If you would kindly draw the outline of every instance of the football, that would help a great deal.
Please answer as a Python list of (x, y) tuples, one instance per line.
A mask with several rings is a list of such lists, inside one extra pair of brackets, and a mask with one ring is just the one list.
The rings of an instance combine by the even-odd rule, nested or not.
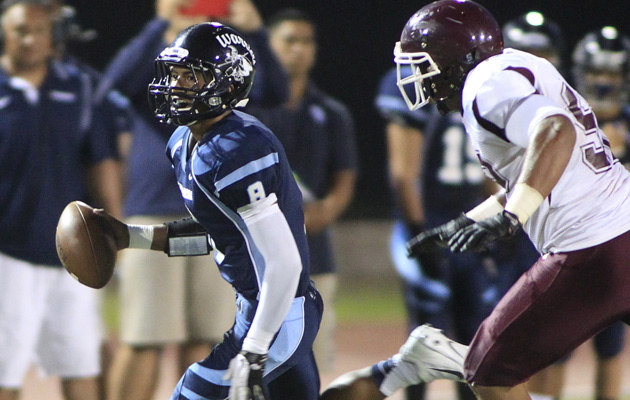
[(98, 289), (103, 287), (108, 283), (112, 276), (116, 262), (117, 248), (113, 233), (109, 230), (103, 218), (93, 214), (93, 208), (86, 204), (75, 200), (67, 205), (60, 216), (56, 232), (56, 247), (59, 258), (68, 272), (81, 283), (92, 288)]

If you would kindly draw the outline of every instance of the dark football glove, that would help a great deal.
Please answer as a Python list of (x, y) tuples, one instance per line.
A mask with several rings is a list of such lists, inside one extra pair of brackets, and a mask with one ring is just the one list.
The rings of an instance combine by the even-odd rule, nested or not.
[[(413, 256), (418, 262), (423, 275), (431, 279), (437, 280), (441, 278), (441, 269), (440, 265), (441, 255), (438, 249), (434, 248), (414, 255)], [(413, 237), (415, 237), (423, 232), (424, 228), (422, 224), (408, 222), (405, 224), (408, 232)]]
[(408, 257), (418, 257), (425, 253), (437, 251), (437, 247), (448, 247), (448, 242), (452, 236), (463, 228), (474, 223), (475, 222), (463, 213), (457, 218), (452, 220), (447, 223), (421, 233), (409, 240), (406, 244), (408, 253)]
[(482, 220), (464, 228), (459, 231), (449, 239), (448, 244), (452, 252), (457, 253), (471, 251), (480, 252), (486, 250), (487, 245), (497, 240), (502, 238), (516, 235), (522, 228), (517, 216), (511, 212), (505, 211), (499, 213), (492, 217)]
[(248, 352), (243, 350), (235, 357), (230, 362), (229, 368), (224, 379), (231, 379), (231, 383), (229, 393), (229, 399), (234, 400), (264, 400), (268, 397), (264, 393), (262, 381), (265, 364), (267, 360), (267, 355)]

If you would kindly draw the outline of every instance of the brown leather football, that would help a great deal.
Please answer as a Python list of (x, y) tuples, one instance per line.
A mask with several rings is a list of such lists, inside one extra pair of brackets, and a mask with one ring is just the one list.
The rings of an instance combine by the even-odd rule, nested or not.
[(104, 219), (94, 214), (91, 206), (79, 201), (74, 201), (67, 205), (61, 215), (56, 229), (56, 246), (58, 255), (62, 263), (68, 272), (82, 284), (96, 289), (104, 287), (108, 283), (112, 276), (116, 262), (117, 248), (113, 234), (108, 228)]

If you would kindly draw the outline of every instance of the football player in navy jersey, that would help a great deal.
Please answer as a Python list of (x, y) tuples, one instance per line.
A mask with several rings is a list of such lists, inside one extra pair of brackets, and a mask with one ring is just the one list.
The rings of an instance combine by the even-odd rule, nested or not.
[[(524, 235), (502, 246), (492, 246), (492, 251), (481, 254), (474, 253), (456, 254), (440, 249), (428, 254), (422, 254), (419, 259), (407, 257), (406, 242), (423, 230), (441, 225), (458, 216), (463, 209), (471, 209), (496, 189), (495, 185), (484, 176), (475, 153), (468, 140), (459, 114), (440, 115), (434, 107), (412, 111), (408, 109), (397, 85), (397, 71), (395, 67), (386, 73), (381, 81), (375, 104), (387, 123), (386, 127), (389, 152), (389, 171), (394, 198), (396, 219), (391, 239), (391, 252), (393, 261), (402, 280), (410, 331), (424, 323), (430, 323), (434, 326), (451, 332), (458, 341), (468, 343), (485, 317), (490, 313), (495, 304), (516, 279), (536, 260), (538, 254)], [(407, 387), (407, 396), (411, 399), (423, 398), (424, 392), (423, 385)], [(476, 398), (465, 384), (460, 389), (460, 398)], [(402, 74), (407, 77), (412, 74), (408, 67)]]
[(128, 225), (109, 217), (121, 248), (149, 248), (166, 251), (170, 255), (205, 254), (214, 246), (216, 262), (222, 275), (235, 288), (237, 308), (235, 323), (207, 358), (190, 366), (174, 390), (172, 399), (253, 399), (317, 399), (319, 390), (319, 376), (312, 349), (323, 311), (323, 304), (309, 277), (309, 264), (301, 195), (281, 145), (272, 133), (258, 120), (235, 109), (244, 106), (254, 78), (256, 59), (249, 45), (237, 31), (217, 23), (202, 23), (186, 29), (156, 58), (156, 76), (149, 88), (150, 101), (157, 119), (179, 125), (168, 142), (167, 155), (173, 165), (180, 191), (192, 218), (163, 225)]
[[(221, 278), (217, 268), (209, 267), (213, 254), (203, 257), (166, 257), (162, 254), (136, 249), (127, 249), (120, 254), (117, 265), (118, 293), (120, 317), (119, 340), (108, 376), (108, 400), (148, 400), (153, 398), (159, 379), (169, 372), (162, 368), (165, 346), (176, 347), (175, 375), (180, 377), (190, 364), (205, 357), (216, 344), (222, 341), (224, 332), (232, 325), (235, 309), (233, 288)], [(182, 7), (195, 1), (155, 0), (156, 15), (118, 51), (106, 66), (97, 92), (99, 96), (115, 88), (130, 99), (135, 117), (132, 133), (124, 138), (125, 177), (124, 222), (131, 224), (156, 224), (185, 217), (188, 213), (182, 200), (170, 162), (164, 155), (164, 150), (174, 129), (173, 125), (160, 123), (147, 105), (147, 84), (154, 78), (154, 60), (186, 27), (209, 20), (207, 15), (187, 15)], [(257, 104), (272, 106), (283, 103), (288, 95), (286, 75), (268, 45), (268, 33), (256, 8), (250, 0), (231, 0), (225, 23), (236, 29), (253, 48), (257, 58), (256, 75), (245, 111)]]

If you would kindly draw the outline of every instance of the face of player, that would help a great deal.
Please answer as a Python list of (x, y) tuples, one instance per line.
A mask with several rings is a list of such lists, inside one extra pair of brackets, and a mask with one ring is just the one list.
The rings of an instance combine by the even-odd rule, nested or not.
[(287, 20), (274, 27), (270, 34), (270, 45), (279, 61), (283, 65), (290, 77), (306, 77), (314, 65), (316, 54), (316, 44), (314, 28), (311, 24), (305, 21), (295, 21)]
[(207, 85), (206, 79), (202, 73), (196, 72), (187, 67), (183, 66), (172, 65), (170, 68), (170, 86), (172, 89), (171, 107), (175, 110), (182, 111), (188, 111), (193, 104), (193, 100), (190, 96), (190, 92), (186, 92), (185, 89), (190, 89), (197, 90)]
[(45, 6), (18, 4), (7, 9), (1, 19), (1, 24), (4, 35), (4, 55), (9, 58), (14, 68), (24, 70), (40, 67), (46, 64), (53, 51), (52, 40), (52, 16)]

